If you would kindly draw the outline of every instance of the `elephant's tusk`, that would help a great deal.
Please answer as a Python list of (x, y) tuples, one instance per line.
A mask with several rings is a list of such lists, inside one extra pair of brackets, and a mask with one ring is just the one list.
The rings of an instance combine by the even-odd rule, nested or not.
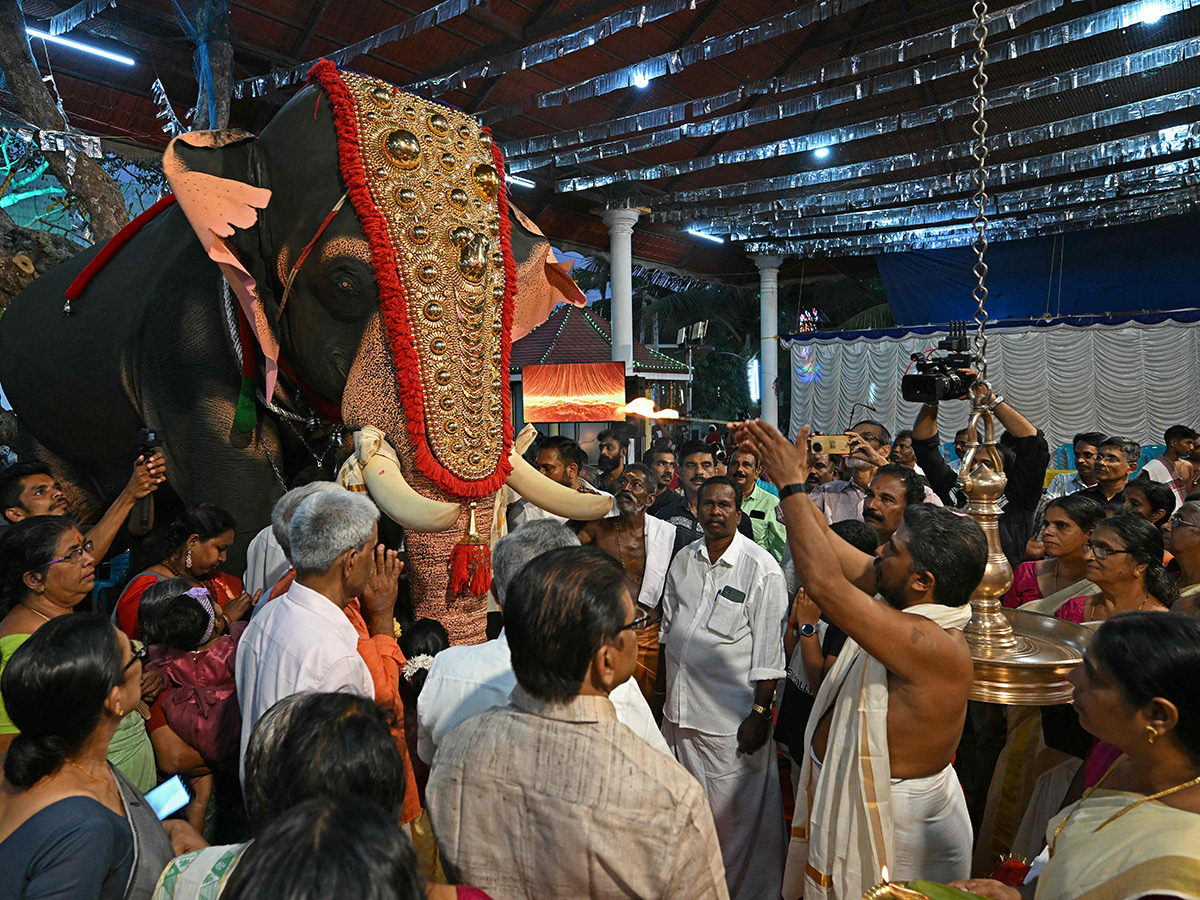
[(513, 443), (513, 448), (516, 453), (522, 455), (528, 450), (538, 433), (535, 427), (530, 424), (526, 424), (522, 430), (515, 437)]
[(454, 527), (461, 513), (461, 505), (432, 499), (420, 495), (408, 484), (402, 473), (394, 451), (387, 443), (382, 432), (368, 425), (355, 434), (356, 452), (343, 467), (338, 481), (349, 489), (366, 489), (371, 498), (382, 511), (404, 528), (417, 532), (434, 533), (447, 531)]
[(513, 468), (506, 484), (531, 503), (540, 508), (555, 515), (581, 521), (590, 521), (602, 518), (608, 514), (612, 505), (611, 496), (579, 492), (550, 480), (528, 464), (514, 446), (510, 459)]

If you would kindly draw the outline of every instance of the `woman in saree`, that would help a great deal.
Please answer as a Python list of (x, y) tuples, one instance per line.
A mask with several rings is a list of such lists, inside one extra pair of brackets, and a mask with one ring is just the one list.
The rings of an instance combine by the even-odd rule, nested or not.
[(1084, 547), (1088, 579), (1099, 591), (1071, 598), (1054, 613), (1057, 617), (1078, 623), (1100, 622), (1120, 613), (1136, 611), (1167, 612), (1178, 597), (1178, 590), (1162, 564), (1164, 549), (1162, 535), (1157, 527), (1136, 514), (1120, 513), (1098, 524)]
[(1005, 607), (1017, 607), (1033, 601), (1040, 601), (1031, 610), (1051, 614), (1065, 601), (1095, 589), (1087, 580), (1087, 562), (1084, 558), (1084, 547), (1096, 525), (1104, 520), (1104, 508), (1095, 500), (1077, 495), (1069, 495), (1051, 500), (1045, 509), (1042, 541), (1046, 554), (1045, 558), (1021, 563), (1013, 572), (1013, 585), (1003, 598)]
[(1200, 681), (1200, 621), (1192, 617), (1134, 612), (1114, 616), (1099, 627), (1080, 666), (1071, 674), (1075, 705), (1082, 726), (1099, 740), (1120, 748), (1121, 755), (1082, 799), (1051, 820), (1046, 831), (1046, 849), (1021, 888), (986, 879), (972, 879), (953, 886), (996, 900), (1078, 900), (1085, 897), (1118, 900), (1152, 897), (1200, 898), (1200, 694), (1194, 688)]
[(1173, 556), (1181, 574), (1176, 583), (1179, 589), (1180, 599), (1174, 610), (1196, 614), (1200, 605), (1196, 602), (1200, 597), (1200, 501), (1188, 501), (1169, 519), (1163, 530), (1165, 547)]

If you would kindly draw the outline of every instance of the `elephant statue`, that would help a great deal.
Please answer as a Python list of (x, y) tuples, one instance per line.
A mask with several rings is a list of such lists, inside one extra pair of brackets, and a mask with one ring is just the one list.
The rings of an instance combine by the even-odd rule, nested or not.
[(478, 585), (451, 587), (450, 560), (457, 549), (491, 533), (495, 496), (506, 485), (541, 507), (572, 518), (598, 518), (597, 499), (550, 482), (521, 459), (511, 419), (508, 366), (510, 343), (546, 318), (557, 303), (585, 301), (539, 231), (508, 204), (502, 157), (478, 122), (461, 112), (323, 61), (314, 66), (308, 82), (257, 137), (238, 131), (190, 132), (172, 139), (163, 162), (173, 193), (104, 248), (94, 247), (34, 281), (0, 317), (0, 380), (34, 453), (51, 464), (81, 519), (95, 518), (126, 480), (141, 427), (159, 430), (170, 475), (159, 509), (208, 501), (229, 508), (240, 524), (233, 566), (294, 474), (312, 464), (331, 465), (352, 443), (373, 448), (362, 485), (403, 528), (415, 613), (441, 620), (456, 644), (483, 640), (486, 604)]

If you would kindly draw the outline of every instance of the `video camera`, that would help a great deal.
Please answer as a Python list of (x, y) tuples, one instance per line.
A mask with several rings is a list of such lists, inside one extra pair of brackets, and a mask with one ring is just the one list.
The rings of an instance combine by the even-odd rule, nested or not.
[(970, 340), (966, 335), (967, 322), (951, 322), (949, 329), (949, 337), (937, 343), (937, 350), (947, 351), (945, 356), (931, 357), (914, 352), (911, 357), (916, 373), (904, 375), (901, 382), (901, 393), (905, 401), (916, 403), (930, 403), (966, 397), (974, 380), (957, 370), (977, 368), (978, 358), (970, 352)]

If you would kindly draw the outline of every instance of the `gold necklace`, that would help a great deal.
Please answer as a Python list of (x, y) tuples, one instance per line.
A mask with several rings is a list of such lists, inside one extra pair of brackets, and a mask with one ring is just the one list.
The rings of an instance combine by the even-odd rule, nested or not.
[[(1172, 787), (1144, 797), (1123, 808), (1106, 820), (1093, 830), (1094, 834), (1141, 804), (1158, 799), (1200, 784), (1200, 776)], [(1092, 787), (1088, 789), (1077, 803), (1056, 828), (1049, 845), (1049, 853), (1053, 856), (1059, 834), (1074, 814), (1116, 767), (1118, 763), (1114, 763)]]
[(21, 602), (21, 605), (31, 612), (41, 617), (48, 622), (52, 620), (52, 617), (48, 616), (39, 610), (38, 610), (26, 603)]
[(117, 790), (114, 782), (110, 779), (105, 779), (90, 772), (73, 761), (68, 759), (66, 763), (84, 775), (88, 779), (101, 785), (115, 797), (120, 800), (119, 792)]

